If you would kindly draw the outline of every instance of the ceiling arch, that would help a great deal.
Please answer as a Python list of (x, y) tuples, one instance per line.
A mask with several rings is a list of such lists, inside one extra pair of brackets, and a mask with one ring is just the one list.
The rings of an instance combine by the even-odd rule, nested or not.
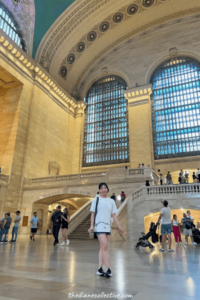
[[(122, 1), (118, 0), (92, 0), (80, 0), (72, 4), (62, 15), (52, 27), (41, 43), (37, 53), (37, 58), (42, 65), (54, 76), (67, 91), (79, 100), (83, 97), (82, 91), (88, 87), (88, 81), (98, 66), (103, 66), (106, 55), (112, 55), (120, 51), (120, 47), (132, 42), (132, 38), (138, 38), (142, 39), (155, 30), (159, 30), (166, 27), (169, 22), (173, 22), (185, 16), (196, 14), (200, 9), (200, 5), (194, 0), (189, 1), (185, 0), (137, 0), (133, 1), (127, 0)], [(120, 72), (118, 65), (113, 65), (109, 72)], [(97, 76), (100, 76), (100, 68)], [(124, 60), (128, 59), (125, 56)]]
[(34, 31), (35, 23), (35, 7), (34, 0), (28, 0), (30, 1), (24, 0), (17, 1), (13, 0), (1, 0), (1, 1), (7, 8), (12, 14), (18, 24), (24, 40), (25, 40), (27, 52), (30, 56), (32, 56), (33, 42)]

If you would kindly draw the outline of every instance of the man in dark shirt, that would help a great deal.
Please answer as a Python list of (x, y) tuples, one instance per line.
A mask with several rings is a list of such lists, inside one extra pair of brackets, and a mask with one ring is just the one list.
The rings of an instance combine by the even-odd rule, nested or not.
[(53, 233), (55, 241), (54, 242), (54, 246), (59, 243), (58, 238), (60, 228), (61, 224), (61, 219), (62, 221), (61, 216), (64, 214), (61, 211), (61, 206), (57, 206), (56, 210), (53, 214), (51, 218), (51, 219), (53, 223)]
[(2, 224), (2, 231), (3, 229), (2, 236), (2, 240), (0, 242), (1, 244), (6, 243), (4, 244), (8, 243), (7, 239), (9, 230), (10, 228), (10, 226), (12, 222), (12, 218), (10, 217), (10, 213), (6, 213), (5, 216), (4, 220)]
[(111, 199), (113, 199), (116, 203), (116, 196), (114, 192), (112, 196), (111, 195)]

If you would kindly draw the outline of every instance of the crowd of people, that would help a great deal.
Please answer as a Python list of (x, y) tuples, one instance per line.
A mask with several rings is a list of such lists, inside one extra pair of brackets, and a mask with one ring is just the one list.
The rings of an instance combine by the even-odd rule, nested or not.
[[(0, 244), (7, 244), (8, 242), (8, 236), (10, 228), (12, 223), (12, 219), (9, 212), (7, 213), (5, 213), (3, 218), (1, 219), (0, 217)], [(16, 211), (16, 216), (14, 222), (14, 224), (12, 230), (12, 238), (10, 241), (11, 243), (15, 243), (17, 239), (19, 226), (21, 221), (21, 218), (20, 211)]]
[[(188, 184), (189, 182), (189, 177), (190, 175), (188, 171), (186, 171), (180, 170), (178, 177), (178, 180), (179, 184)], [(166, 176), (164, 176), (164, 182), (163, 179), (163, 174), (159, 174), (160, 176), (160, 185), (163, 185), (163, 183), (167, 185), (173, 185), (174, 183), (172, 179), (172, 175), (171, 174), (169, 170)], [(199, 167), (196, 172), (196, 174), (194, 171), (192, 175), (193, 183), (200, 183), (200, 172)]]
[[(168, 250), (169, 252), (173, 252), (174, 251), (171, 247), (171, 233), (173, 232), (176, 244), (177, 245), (182, 245), (181, 235), (179, 226), (180, 226), (179, 220), (177, 219), (177, 215), (173, 214), (173, 218), (171, 221), (171, 210), (169, 206), (168, 208), (168, 201), (166, 201), (166, 200), (162, 202), (163, 206), (157, 222), (158, 227), (161, 223), (161, 233), (162, 237), (161, 241), (162, 245), (161, 249), (158, 251), (163, 252), (165, 251), (165, 246), (166, 238), (168, 238), (168, 246), (169, 246)], [(188, 209), (187, 213), (183, 212), (183, 219), (182, 217), (181, 222), (183, 225), (183, 234), (185, 238), (184, 240), (184, 244), (188, 246), (188, 237), (190, 237), (192, 245), (194, 246), (198, 244), (194, 241), (193, 232), (194, 230), (198, 230), (198, 228), (196, 229), (194, 224), (194, 220), (192, 216), (191, 217), (191, 213)], [(199, 234), (200, 236), (200, 231)]]

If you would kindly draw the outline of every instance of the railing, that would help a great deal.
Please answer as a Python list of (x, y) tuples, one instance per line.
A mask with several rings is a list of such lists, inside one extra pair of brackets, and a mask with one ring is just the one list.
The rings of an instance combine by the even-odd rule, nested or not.
[(70, 175), (56, 176), (56, 181), (71, 180), (77, 180), (78, 179), (78, 175), (76, 174), (74, 175)]
[(105, 177), (106, 176), (106, 172), (98, 172), (96, 173), (84, 173), (80, 174), (80, 179), (94, 178), (101, 177)]
[(196, 183), (194, 184), (184, 184), (156, 186), (143, 187), (135, 191), (130, 195), (132, 195), (132, 199), (133, 201), (137, 199), (142, 196), (147, 195), (157, 195), (184, 194), (200, 194), (200, 184)]
[(152, 169), (152, 175), (154, 180), (154, 184), (158, 184), (160, 180), (160, 176)]
[(92, 201), (89, 201), (76, 212), (73, 214), (70, 220), (68, 232), (68, 235), (83, 221), (87, 216), (88, 215), (90, 214), (90, 209)]
[(129, 175), (144, 175), (144, 168), (136, 168), (134, 169), (129, 169)]
[(9, 176), (8, 175), (0, 174), (0, 182), (4, 183), (8, 183), (9, 181)]

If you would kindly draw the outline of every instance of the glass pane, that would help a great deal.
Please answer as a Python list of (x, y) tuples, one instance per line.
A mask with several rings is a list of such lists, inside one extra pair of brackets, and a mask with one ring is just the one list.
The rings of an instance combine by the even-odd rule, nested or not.
[(89, 166), (125, 162), (129, 162), (128, 122), (127, 102), (123, 94), (126, 87), (126, 83), (123, 79), (116, 76), (109, 76), (102, 78), (92, 85), (86, 97), (87, 106), (85, 122), (84, 149), (84, 153), (83, 166)]
[(156, 70), (152, 76), (151, 81), (153, 87), (152, 102), (152, 121), (153, 127), (154, 153), (155, 159), (159, 159), (184, 156), (199, 155), (200, 147), (200, 67), (200, 63), (191, 58), (181, 57), (168, 60), (170, 61), (164, 63)]

